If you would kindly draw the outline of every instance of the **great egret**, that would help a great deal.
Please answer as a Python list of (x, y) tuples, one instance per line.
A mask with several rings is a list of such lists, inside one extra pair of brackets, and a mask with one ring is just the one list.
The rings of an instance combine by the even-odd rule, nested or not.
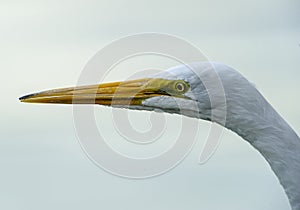
[[(298, 136), (288, 124), (273, 108), (254, 86), (238, 72), (225, 64), (206, 62), (199, 62), (188, 65), (180, 65), (159, 73), (151, 77), (135, 80), (69, 88), (50, 90), (24, 96), (19, 99), (23, 102), (38, 103), (48, 103), (69, 104), (73, 103), (92, 104), (97, 104), (143, 110), (158, 110), (171, 113), (181, 114), (201, 119), (214, 121), (235, 132), (257, 149), (267, 161), (277, 176), (288, 197), (292, 210), (300, 210), (300, 141)], [(219, 109), (223, 105), (216, 103), (212, 105), (209, 94), (219, 91), (214, 90), (214, 85), (209, 87), (205, 86), (201, 78), (210, 78), (213, 71), (220, 79), (225, 94), (226, 104), (226, 120), (225, 124), (218, 116), (212, 118), (212, 112)], [(74, 101), (72, 96), (76, 96)]]

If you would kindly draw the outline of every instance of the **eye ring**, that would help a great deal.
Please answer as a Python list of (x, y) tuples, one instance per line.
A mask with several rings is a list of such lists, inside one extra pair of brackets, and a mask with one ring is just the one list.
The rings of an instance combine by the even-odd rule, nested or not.
[(179, 92), (183, 92), (187, 89), (186, 88), (185, 84), (181, 82), (177, 82), (175, 85), (176, 90)]

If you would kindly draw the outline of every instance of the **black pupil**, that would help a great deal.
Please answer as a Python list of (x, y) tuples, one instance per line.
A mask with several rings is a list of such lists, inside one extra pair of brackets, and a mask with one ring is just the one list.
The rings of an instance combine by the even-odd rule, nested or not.
[(177, 84), (177, 89), (180, 91), (184, 90), (183, 89), (183, 85), (181, 84)]

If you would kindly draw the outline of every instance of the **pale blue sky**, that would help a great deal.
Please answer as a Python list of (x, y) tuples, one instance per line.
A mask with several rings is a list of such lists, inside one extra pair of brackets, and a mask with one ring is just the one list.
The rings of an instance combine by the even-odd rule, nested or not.
[[(185, 161), (171, 172), (155, 178), (143, 180), (128, 180), (111, 175), (98, 168), (86, 157), (78, 142), (73, 123), (72, 106), (60, 106), (21, 104), (17, 98), (22, 95), (40, 90), (58, 87), (75, 85), (81, 71), (90, 58), (100, 49), (114, 40), (129, 35), (142, 32), (155, 32), (172, 34), (184, 38), (202, 50), (211, 60), (223, 62), (237, 69), (256, 85), (263, 94), (299, 134), (300, 132), (299, 84), (300, 68), (300, 4), (298, 0), (258, 1), (207, 1), (123, 1), (6, 1), (0, 0), (0, 67), (2, 75), (1, 79), (0, 164), (0, 208), (9, 210), (62, 209), (129, 209), (133, 210), (168, 209), (208, 209), (212, 210), (225, 209), (246, 209), (281, 210), (289, 209), (287, 198), (272, 171), (257, 151), (236, 135), (228, 131), (225, 132), (220, 146), (211, 160), (204, 165), (197, 165), (197, 159), (210, 124), (202, 121), (198, 143)], [(132, 111), (129, 115), (139, 121), (146, 115)], [(105, 113), (108, 120), (110, 109), (99, 107), (98, 114)], [(111, 125), (111, 132), (116, 132)]]

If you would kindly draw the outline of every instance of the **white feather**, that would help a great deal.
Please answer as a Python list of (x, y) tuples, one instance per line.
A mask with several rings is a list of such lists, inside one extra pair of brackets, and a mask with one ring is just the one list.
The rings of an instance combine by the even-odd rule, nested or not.
[[(235, 70), (223, 64), (218, 63), (201, 62), (188, 65), (183, 65), (172, 68), (153, 76), (157, 78), (174, 79), (180, 79), (184, 80), (190, 84), (191, 90), (185, 94), (194, 100), (174, 99), (167, 97), (156, 97), (145, 100), (142, 104), (146, 107), (151, 107), (172, 113), (176, 113), (198, 118), (211, 120), (216, 122), (235, 132), (247, 141), (259, 151), (268, 162), (277, 176), (287, 195), (293, 210), (300, 210), (300, 141), (298, 136), (288, 124), (273, 108), (259, 92), (252, 83), (251, 83)], [(217, 88), (214, 77), (217, 75), (221, 82), (224, 92)], [(226, 103), (222, 102), (222, 94), (225, 94)], [(213, 111), (217, 113), (215, 118), (211, 116)], [(209, 85), (209, 87), (205, 86), (205, 82), (214, 83)], [(214, 99), (214, 106), (212, 106), (211, 100)], [(226, 114), (224, 123), (224, 113)]]

